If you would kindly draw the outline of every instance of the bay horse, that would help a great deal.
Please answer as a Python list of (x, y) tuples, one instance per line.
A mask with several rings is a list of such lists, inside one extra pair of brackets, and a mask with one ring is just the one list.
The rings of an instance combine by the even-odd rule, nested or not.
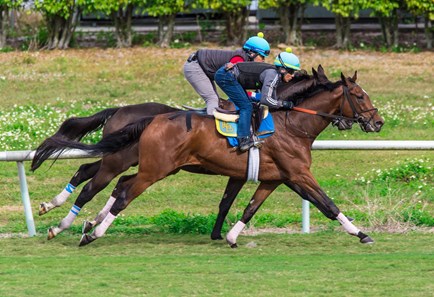
[[(55, 134), (44, 141), (36, 150), (31, 169), (35, 171), (50, 156), (57, 152), (59, 155), (62, 151), (51, 145), (53, 139), (81, 140), (86, 135), (103, 127), (103, 137), (143, 117), (179, 111), (179, 109), (156, 103), (145, 103), (117, 108), (109, 108), (89, 117), (71, 118), (66, 120)], [(136, 144), (113, 154), (105, 155), (102, 159), (95, 162), (81, 165), (63, 191), (57, 195), (49, 202), (40, 203), (39, 215), (46, 214), (51, 210), (62, 205), (72, 193), (76, 187), (85, 181), (91, 179), (84, 187), (77, 198), (71, 210), (75, 214), (99, 192), (105, 188), (116, 176), (138, 163), (138, 149)], [(313, 75), (301, 74), (289, 84), (281, 85), (277, 91), (279, 98), (286, 98), (297, 95), (315, 86), (329, 82), (324, 73), (324, 69), (319, 65), (318, 72), (312, 69)], [(230, 177), (219, 207), (219, 212), (211, 236), (212, 240), (222, 239), (221, 232), (224, 220), (234, 200), (245, 183), (245, 179), (238, 179)], [(116, 197), (116, 192), (114, 192), (104, 208), (93, 221), (85, 221), (83, 227), (83, 233), (87, 232), (103, 220)], [(60, 233), (71, 226), (75, 218), (69, 213), (57, 227), (49, 227), (47, 239), (52, 239)], [(189, 166), (182, 169), (192, 172), (212, 174), (213, 173), (200, 168)], [(234, 108), (225, 100), (220, 100), (220, 107), (229, 110)]]
[[(310, 171), (312, 143), (334, 118), (340, 116), (358, 123), (364, 132), (379, 132), (384, 122), (373, 106), (367, 93), (356, 83), (357, 71), (352, 78), (346, 78), (341, 72), (341, 80), (330, 84), (327, 89), (320, 88), (291, 111), (277, 110), (272, 111), (276, 133), (265, 140), (260, 151), (260, 162), (259, 181), (261, 182), (241, 218), (227, 234), (226, 239), (231, 247), (236, 247), (237, 237), (268, 196), (282, 183), (313, 204), (329, 219), (339, 221), (348, 233), (358, 237), (361, 243), (373, 243), (372, 239), (353, 225), (321, 188)], [(117, 215), (133, 200), (151, 185), (169, 175), (176, 173), (185, 166), (199, 166), (217, 174), (229, 176), (238, 179), (245, 179), (246, 174), (247, 154), (242, 154), (230, 147), (226, 139), (217, 133), (213, 119), (195, 114), (190, 116), (188, 112), (179, 112), (175, 114), (164, 114), (141, 120), (105, 137), (96, 145), (87, 145), (77, 142), (59, 139), (57, 144), (60, 149), (71, 148), (81, 149), (93, 154), (114, 153), (138, 142), (139, 154), (139, 169), (137, 174), (121, 177), (116, 187), (118, 196), (107, 215), (91, 234), (84, 234), (80, 242), (80, 246), (86, 245), (98, 238), (102, 237)], [(186, 120), (191, 116), (192, 129), (187, 129)], [(313, 117), (312, 111), (322, 116)]]

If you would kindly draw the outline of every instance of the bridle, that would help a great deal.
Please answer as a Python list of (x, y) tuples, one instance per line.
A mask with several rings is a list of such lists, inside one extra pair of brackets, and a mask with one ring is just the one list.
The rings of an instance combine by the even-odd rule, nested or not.
[[(374, 108), (363, 110), (358, 111), (351, 96), (350, 91), (356, 87), (357, 86), (358, 86), (355, 82), (354, 85), (350, 87), (343, 85), (344, 100), (341, 106), (340, 112), (341, 116), (345, 99), (347, 101), (348, 101), (353, 113), (353, 118), (350, 119), (354, 122), (355, 122), (359, 123), (362, 128), (362, 130), (366, 131), (366, 128), (376, 114), (377, 114), (378, 110), (377, 108)], [(372, 112), (371, 116), (367, 119), (366, 119), (361, 115), (365, 113), (370, 113)], [(363, 96), (360, 98), (356, 96), (356, 100), (364, 100)]]
[[(342, 85), (343, 89), (343, 99), (341, 104), (339, 113), (338, 115), (326, 113), (298, 107), (294, 107), (293, 110), (297, 111), (329, 118), (333, 119), (333, 122), (339, 123), (343, 121), (351, 122), (355, 123), (355, 122), (359, 123), (362, 128), (362, 130), (366, 131), (366, 127), (373, 118), (378, 111), (378, 109), (376, 108), (358, 111), (358, 110), (351, 97), (350, 91), (359, 85), (355, 84), (353, 86), (349, 87), (345, 85)], [(353, 117), (347, 117), (343, 115), (344, 104), (347, 101), (353, 113)], [(364, 119), (361, 115), (368, 112), (373, 112), (369, 119)], [(363, 98), (359, 99), (363, 101)]]

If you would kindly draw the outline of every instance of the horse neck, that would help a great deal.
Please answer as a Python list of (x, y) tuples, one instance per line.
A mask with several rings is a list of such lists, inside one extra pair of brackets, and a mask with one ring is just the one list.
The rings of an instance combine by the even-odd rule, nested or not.
[(291, 81), (287, 83), (280, 84), (277, 89), (277, 97), (281, 100), (286, 100), (287, 98), (296, 96), (305, 93), (316, 85), (316, 81), (314, 77), (313, 77), (305, 76), (307, 77), (303, 77), (301, 80), (295, 81)]
[[(337, 114), (340, 110), (342, 101), (343, 91), (342, 86), (338, 86), (331, 91), (325, 90), (322, 91), (313, 96), (306, 99), (300, 104), (297, 107), (308, 109), (328, 114)], [(292, 111), (289, 115), (289, 120), (290, 126), (286, 129), (290, 131), (294, 128), (303, 134), (308, 136), (313, 140), (331, 123), (331, 118), (316, 115), (312, 115), (304, 112)], [(286, 119), (285, 112), (278, 112)]]

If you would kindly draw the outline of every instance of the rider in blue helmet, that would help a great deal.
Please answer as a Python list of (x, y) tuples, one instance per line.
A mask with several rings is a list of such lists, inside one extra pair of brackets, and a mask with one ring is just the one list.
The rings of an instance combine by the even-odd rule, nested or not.
[(277, 86), (282, 83), (287, 83), (294, 77), (295, 71), (300, 70), (300, 65), (298, 57), (294, 55), (290, 49), (286, 51), (279, 54), (276, 59), (273, 65), (265, 63), (239, 63), (235, 65), (228, 64), (217, 71), (215, 77), (216, 82), (235, 104), (240, 110), (238, 122), (238, 136), (239, 150), (242, 152), (246, 151), (256, 144), (250, 132), (250, 127), (252, 112), (252, 104), (246, 93), (245, 89), (261, 89), (261, 94), (260, 103), (275, 108), (280, 108), (288, 110), (293, 109), (293, 102), (278, 100), (276, 93)]
[(200, 49), (189, 56), (189, 57), (184, 65), (184, 75), (187, 80), (201, 97), (205, 100), (207, 108), (207, 114), (212, 115), (215, 108), (218, 107), (219, 99), (214, 82), (214, 76), (216, 71), (222, 66), (229, 62), (233, 65), (239, 62), (249, 62), (253, 61), (258, 62), (263, 62), (265, 57), (269, 54), (270, 47), (267, 41), (263, 38), (263, 34), (259, 32), (258, 36), (251, 37), (247, 40), (242, 49), (230, 50)]

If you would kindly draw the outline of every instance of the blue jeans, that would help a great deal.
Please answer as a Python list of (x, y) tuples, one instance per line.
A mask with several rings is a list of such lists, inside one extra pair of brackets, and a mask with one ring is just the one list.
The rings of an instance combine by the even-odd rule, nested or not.
[(216, 72), (215, 77), (215, 81), (219, 87), (223, 90), (232, 102), (239, 108), (240, 112), (238, 124), (238, 137), (243, 137), (250, 136), (250, 126), (252, 114), (252, 105), (245, 91), (242, 86), (241, 86), (232, 72), (233, 71), (226, 71), (223, 66)]

